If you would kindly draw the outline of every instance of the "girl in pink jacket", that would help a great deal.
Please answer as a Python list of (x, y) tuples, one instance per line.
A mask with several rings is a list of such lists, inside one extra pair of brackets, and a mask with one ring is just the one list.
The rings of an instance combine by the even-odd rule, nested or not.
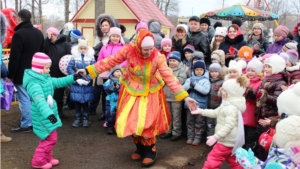
[[(102, 47), (100, 51), (98, 56), (98, 60), (96, 61), (100, 61), (116, 53), (121, 49), (123, 48), (124, 44), (121, 39), (121, 29), (120, 29), (116, 27), (111, 27), (109, 33), (109, 40), (107, 44)], [(125, 67), (127, 64), (127, 62), (124, 62), (120, 65), (123, 67)], [(109, 73), (108, 74), (109, 76)]]
[(255, 116), (256, 104), (256, 94), (262, 82), (262, 74), (263, 64), (258, 59), (254, 58), (248, 63), (246, 70), (248, 74), (244, 75), (249, 79), (250, 82), (245, 93), (246, 103), (246, 109), (242, 116), (243, 116), (245, 135), (245, 145), (242, 147), (247, 150), (250, 148), (252, 148), (254, 143), (253, 139), (251, 139), (252, 133), (255, 131), (257, 124)]

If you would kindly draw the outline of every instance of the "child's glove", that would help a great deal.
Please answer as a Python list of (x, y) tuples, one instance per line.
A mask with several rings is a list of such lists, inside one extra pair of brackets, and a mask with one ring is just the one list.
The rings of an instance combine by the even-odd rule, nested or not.
[(255, 91), (254, 92), (253, 88), (249, 87), (247, 87), (244, 95), (245, 97), (245, 99), (255, 99), (256, 98)]
[(74, 74), (73, 77), (74, 81), (78, 81), (76, 80), (81, 79), (81, 76), (78, 74)]
[(191, 78), (190, 83), (190, 88), (194, 89), (195, 86), (197, 82), (196, 81), (194, 78)]
[(55, 124), (57, 121), (57, 119), (53, 114), (51, 115), (46, 119), (49, 119), (52, 124)]
[(200, 108), (195, 109), (197, 110), (191, 111), (191, 114), (202, 114), (202, 109)]
[(76, 81), (80, 86), (84, 85), (88, 85), (90, 83), (88, 81), (81, 79), (77, 79)]
[(259, 90), (259, 91), (256, 95), (256, 99), (261, 100), (263, 97), (265, 93), (265, 91), (263, 90)]
[(218, 138), (214, 135), (212, 136), (207, 137), (208, 140), (207, 140), (206, 144), (209, 146), (213, 146), (218, 140)]

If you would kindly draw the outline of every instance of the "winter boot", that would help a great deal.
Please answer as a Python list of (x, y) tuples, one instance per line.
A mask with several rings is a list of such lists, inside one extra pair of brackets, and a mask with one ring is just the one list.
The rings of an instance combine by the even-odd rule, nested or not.
[(12, 141), (12, 138), (10, 137), (6, 137), (1, 131), (1, 142), (8, 142)]
[(84, 112), (83, 115), (83, 121), (82, 124), (83, 122), (83, 127), (89, 127), (88, 114), (88, 112)]
[(72, 126), (75, 127), (80, 127), (78, 126), (82, 125), (81, 113), (79, 112), (80, 113), (76, 112), (75, 115), (76, 119), (73, 123)]
[(200, 142), (201, 142), (201, 138), (195, 138), (192, 143), (193, 146), (199, 146)]
[(131, 156), (132, 159), (135, 160), (140, 160), (143, 156), (144, 150), (144, 146), (140, 143), (136, 143), (138, 144), (135, 144), (137, 149), (136, 150)]
[(145, 166), (149, 166), (153, 164), (154, 164), (156, 157), (156, 148), (155, 144), (150, 145), (152, 146), (144, 146), (144, 158), (142, 162), (143, 165)]
[(60, 118), (66, 118), (66, 117), (63, 112), (62, 109), (63, 111), (63, 103), (61, 102), (57, 102), (58, 113)]
[(113, 127), (108, 127), (107, 132), (108, 136), (109, 135), (115, 134), (113, 133), (115, 132)]

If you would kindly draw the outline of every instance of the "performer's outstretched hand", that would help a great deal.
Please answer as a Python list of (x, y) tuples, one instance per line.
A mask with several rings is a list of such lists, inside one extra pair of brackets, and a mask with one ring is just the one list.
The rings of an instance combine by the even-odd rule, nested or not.
[(192, 111), (193, 111), (197, 109), (197, 104), (199, 103), (195, 100), (189, 97), (187, 97), (184, 99), (187, 105), (191, 112)]

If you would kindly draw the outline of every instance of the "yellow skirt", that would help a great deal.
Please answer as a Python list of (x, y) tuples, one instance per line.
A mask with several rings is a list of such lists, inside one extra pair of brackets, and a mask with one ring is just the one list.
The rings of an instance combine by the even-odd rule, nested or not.
[(151, 138), (155, 137), (155, 136), (166, 132), (169, 130), (170, 118), (170, 112), (166, 100), (163, 88), (158, 91), (159, 92), (153, 93), (149, 93), (148, 96), (133, 96), (127, 92), (125, 86), (121, 85), (118, 101), (118, 104), (116, 116), (116, 124), (115, 124), (117, 136), (121, 138), (134, 134), (140, 136)]

